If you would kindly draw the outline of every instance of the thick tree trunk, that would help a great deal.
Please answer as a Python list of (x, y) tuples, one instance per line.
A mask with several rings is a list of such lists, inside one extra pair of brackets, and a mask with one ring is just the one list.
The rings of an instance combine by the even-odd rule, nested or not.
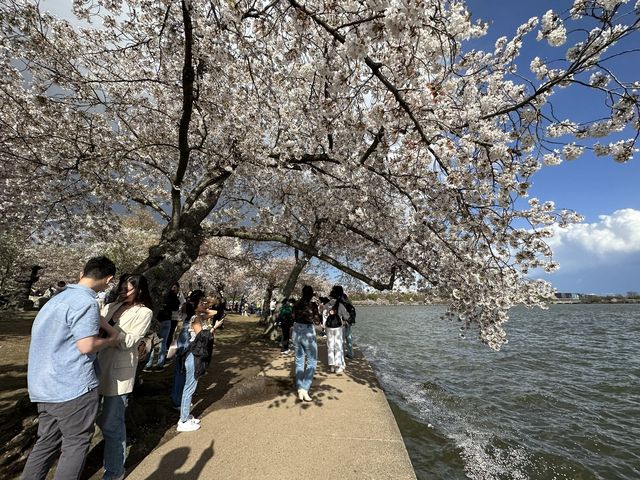
[(300, 275), (310, 260), (311, 256), (305, 254), (301, 256), (296, 248), (295, 254), (296, 262), (287, 280), (283, 289), (283, 298), (289, 298), (295, 287), (298, 279)]
[(184, 273), (190, 269), (194, 261), (198, 258), (203, 241), (202, 231), (199, 225), (183, 226), (178, 229), (173, 229), (169, 224), (162, 233), (159, 243), (149, 249), (149, 255), (136, 269), (136, 273), (142, 274), (148, 279), (152, 298), (154, 302), (154, 312), (160, 308), (162, 300), (172, 285), (180, 279)]
[(261, 313), (261, 318), (260, 323), (267, 326), (270, 309), (270, 304), (272, 296), (273, 291), (276, 285), (268, 284), (267, 288), (266, 288), (264, 297), (263, 298), (263, 307)]
[(8, 308), (25, 309), (33, 308), (33, 303), (29, 298), (33, 284), (39, 279), (39, 271), (43, 268), (37, 265), (35, 265), (29, 268), (25, 266), (21, 274), (14, 279), (15, 287), (9, 296)]

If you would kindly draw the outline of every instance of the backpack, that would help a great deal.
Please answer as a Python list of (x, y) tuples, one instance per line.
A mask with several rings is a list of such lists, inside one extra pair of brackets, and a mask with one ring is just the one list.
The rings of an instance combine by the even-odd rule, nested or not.
[(287, 323), (291, 322), (292, 318), (292, 313), (293, 309), (291, 305), (292, 304), (287, 303), (281, 307), (276, 323), (277, 324), (279, 325), (283, 323)]
[(343, 321), (339, 314), (339, 306), (342, 302), (339, 300), (337, 300), (331, 308), (325, 322), (325, 327), (330, 328), (337, 328), (342, 327)]
[(213, 336), (210, 330), (202, 330), (189, 345), (183, 355), (182, 361), (186, 360), (187, 353), (192, 352), (194, 359), (194, 375), (196, 379), (206, 373), (207, 368), (211, 362), (213, 346), (214, 341)]

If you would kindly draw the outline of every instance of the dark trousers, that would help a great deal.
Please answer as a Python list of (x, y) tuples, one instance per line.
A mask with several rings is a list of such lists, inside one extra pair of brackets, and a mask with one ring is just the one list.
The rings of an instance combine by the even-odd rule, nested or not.
[(289, 343), (291, 336), (291, 329), (293, 324), (290, 322), (283, 322), (281, 325), (282, 332), (282, 336), (281, 351), (285, 351), (289, 349)]
[(39, 415), (38, 438), (29, 456), (22, 475), (22, 480), (44, 480), (59, 450), (61, 451), (55, 475), (53, 480), (71, 480), (79, 478), (83, 470), (87, 454), (94, 431), (99, 398), (97, 388), (75, 399), (60, 403), (38, 403), (37, 407)]
[(171, 345), (173, 341), (175, 332), (178, 324), (178, 320), (171, 320), (170, 329), (167, 338), (165, 339), (166, 345), (166, 349), (168, 352), (168, 350)]

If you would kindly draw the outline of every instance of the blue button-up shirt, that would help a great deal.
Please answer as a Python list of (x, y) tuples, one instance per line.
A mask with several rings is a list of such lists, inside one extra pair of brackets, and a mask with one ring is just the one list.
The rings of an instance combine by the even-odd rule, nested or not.
[(65, 290), (51, 298), (41, 309), (35, 319), (32, 327), (28, 366), (28, 390), (31, 401), (45, 403), (60, 403), (74, 399), (97, 387), (98, 383), (93, 364), (96, 354), (82, 354), (75, 344), (80, 339), (97, 335), (99, 331), (99, 309), (96, 300), (96, 292), (86, 287), (76, 284), (68, 286)]

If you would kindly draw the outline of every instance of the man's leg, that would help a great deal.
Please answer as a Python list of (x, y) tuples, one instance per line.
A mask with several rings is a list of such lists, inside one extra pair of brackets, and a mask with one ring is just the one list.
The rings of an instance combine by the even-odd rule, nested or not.
[(148, 356), (148, 360), (145, 365), (144, 367), (144, 371), (148, 371), (152, 369), (153, 364), (154, 352), (157, 347), (153, 347), (149, 352)]
[(37, 441), (29, 455), (21, 478), (24, 480), (44, 480), (62, 444), (62, 436), (56, 418), (48, 413), (46, 407), (52, 404), (39, 403), (37, 406), (39, 414), (38, 419), (39, 419), (37, 436)]
[(291, 325), (287, 322), (282, 322), (281, 326), (282, 334), (281, 348), (281, 352), (285, 352), (289, 349), (290, 329)]
[(178, 320), (171, 320), (170, 323), (170, 329), (166, 339), (166, 345), (167, 351), (171, 345), (173, 341), (176, 329), (178, 324)]
[(95, 389), (75, 399), (60, 405), (56, 413), (60, 430), (62, 434), (62, 451), (55, 474), (54, 480), (61, 480), (78, 479), (82, 473), (92, 437), (95, 430), (95, 422), (98, 406), (98, 391)]

